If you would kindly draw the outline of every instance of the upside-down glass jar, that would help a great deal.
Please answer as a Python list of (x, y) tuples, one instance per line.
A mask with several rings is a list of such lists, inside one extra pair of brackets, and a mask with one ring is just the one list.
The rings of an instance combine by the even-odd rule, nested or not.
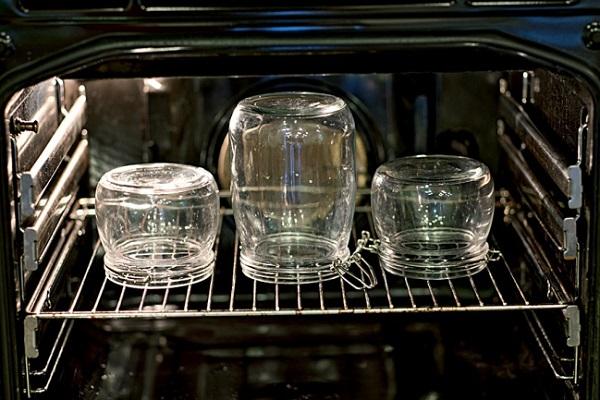
[(110, 171), (100, 178), (96, 192), (96, 214), (98, 231), (105, 251), (104, 264), (107, 277), (115, 283), (136, 288), (162, 288), (182, 286), (198, 282), (210, 276), (213, 272), (215, 255), (212, 247), (217, 234), (219, 215), (219, 202), (217, 185), (212, 175), (202, 168), (185, 165), (164, 163), (123, 166)]
[(482, 270), (487, 262), (489, 248), (487, 239), (492, 223), (494, 208), (494, 184), (488, 168), (481, 162), (465, 157), (442, 155), (423, 155), (401, 158), (384, 164), (377, 169), (372, 184), (372, 210), (377, 234), (380, 240), (379, 255), (382, 265), (388, 272), (413, 278), (432, 279), (444, 279), (468, 276)]
[(238, 104), (230, 121), (230, 140), (232, 152), (232, 198), (234, 215), (240, 236), (240, 261), (243, 273), (253, 279), (270, 283), (293, 284), (313, 283), (337, 277), (339, 270), (331, 266), (349, 257), (348, 244), (351, 232), (356, 191), (354, 151), (354, 120), (344, 101), (332, 95), (306, 92), (284, 92), (261, 95), (245, 99)]

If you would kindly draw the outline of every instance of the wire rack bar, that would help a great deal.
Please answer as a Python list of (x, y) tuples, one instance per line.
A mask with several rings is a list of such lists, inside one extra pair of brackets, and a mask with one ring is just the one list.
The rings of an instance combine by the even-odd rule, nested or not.
[[(534, 337), (534, 339), (551, 369), (555, 377), (560, 380), (574, 380), (577, 375), (577, 366), (575, 362), (577, 356), (576, 349), (574, 355), (575, 359), (564, 359), (559, 356), (555, 349), (538, 317), (530, 311), (524, 313), (526, 321)], [(574, 372), (565, 372), (565, 364), (574, 364), (571, 368)]]
[[(144, 306), (145, 301), (148, 289), (147, 284), (146, 286), (143, 290), (141, 298), (138, 309), (138, 311), (142, 311)], [(191, 290), (191, 284), (188, 288), (188, 291)]]
[[(73, 326), (74, 321), (64, 321), (67, 323), (66, 330), (65, 334), (59, 337), (56, 342), (55, 345), (57, 349), (55, 358), (47, 360), (51, 366), (49, 373), (44, 375), (47, 376), (44, 383), (41, 386), (34, 389), (29, 389), (29, 393), (34, 394), (39, 394), (47, 392), (53, 379), (55, 374), (58, 367), (70, 335), (71, 330)], [(52, 354), (54, 356), (54, 348)]]
[[(236, 285), (237, 266), (238, 262), (239, 237), (239, 236), (236, 232), (234, 247), (234, 261), (232, 264), (232, 269), (231, 290), (229, 306), (229, 310), (232, 311), (234, 310), (235, 293)], [(253, 297), (256, 299), (256, 296)]]
[[(320, 308), (321, 310), (325, 310), (325, 305), (323, 289), (323, 282), (319, 282), (318, 284), (319, 288), (319, 296)], [(320, 272), (319, 275), (321, 275)]]
[[(106, 278), (105, 276), (101, 287), (91, 312), (96, 312), (97, 309), (102, 297), (102, 295), (106, 286), (108, 280), (107, 276)], [(142, 310), (143, 306), (143, 302), (144, 298), (142, 298), (142, 301), (140, 305), (140, 310)], [(145, 297), (145, 293), (144, 291), (144, 295)]]
[(428, 280), (426, 282), (434, 307), (438, 307), (438, 303), (436, 297), (436, 296), (432, 287), (431, 282), (432, 281)]
[(414, 309), (417, 307), (415, 302), (414, 297), (412, 292), (411, 287), (409, 283), (408, 278), (405, 277), (404, 280), (405, 286), (406, 286), (410, 301), (412, 308)]
[(257, 310), (257, 280), (253, 281), (253, 288), (252, 305), (252, 310), (255, 311)]
[(475, 283), (472, 276), (468, 276), (470, 277), (468, 278), (474, 294), (476, 296), (478, 303), (480, 306), (484, 306), (484, 304), (480, 296)]
[(100, 248), (100, 242), (98, 241), (94, 247), (94, 249), (87, 268), (85, 273), (82, 279), (82, 282), (77, 291), (69, 310), (72, 311), (74, 310), (81, 295), (82, 290), (85, 285), (91, 266)]
[(343, 308), (344, 310), (348, 310), (348, 306), (346, 292), (344, 280), (341, 278), (339, 279), (340, 283), (341, 295), (342, 296)]
[[(212, 274), (209, 279), (209, 283), (208, 294), (206, 304), (206, 310), (209, 311), (211, 310), (212, 302), (212, 298), (214, 286), (214, 274)], [(184, 308), (187, 311), (189, 307), (189, 304), (191, 292), (191, 283), (187, 289), (186, 297), (185, 301)], [(214, 248), (215, 254), (215, 258), (217, 258), (219, 249), (220, 235), (216, 237)], [(218, 229), (220, 233), (223, 221), (223, 214), (221, 213), (218, 224)]]
[(452, 293), (454, 299), (457, 307), (460, 307), (461, 305), (461, 304), (456, 291), (452, 280), (450, 279), (448, 279), (448, 283)]
[(97, 312), (91, 316), (86, 312), (50, 312), (38, 315), (39, 319), (103, 319), (170, 318), (185, 318), (214, 317), (279, 316), (312, 315), (373, 314), (394, 313), (392, 314), (413, 313), (462, 312), (474, 312), (532, 310), (549, 309), (561, 309), (565, 307), (558, 305), (539, 305), (534, 307), (516, 306), (491, 306), (487, 307), (469, 306), (458, 308), (450, 306), (442, 306), (422, 308), (376, 308), (330, 309), (307, 309), (300, 311), (293, 309), (288, 309), (276, 311), (272, 310), (257, 310), (252, 312), (248, 310), (232, 311), (184, 311), (173, 310), (163, 311), (139, 311)]
[(507, 302), (505, 301), (501, 291), (500, 290), (492, 273), (489, 267), (486, 270), (489, 276), (495, 290), (503, 306), (508, 306)]

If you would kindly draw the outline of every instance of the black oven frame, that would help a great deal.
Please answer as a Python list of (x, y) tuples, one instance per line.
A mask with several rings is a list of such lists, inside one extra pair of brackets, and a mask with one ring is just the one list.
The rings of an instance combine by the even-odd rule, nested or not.
[[(66, 10), (26, 11), (14, 1), (0, 1), (0, 71), (0, 103), (4, 108), (15, 91), (54, 75), (82, 78), (185, 75), (215, 75), (281, 73), (366, 72), (523, 68), (539, 66), (571, 73), (581, 78), (593, 94), (594, 105), (600, 99), (600, 4), (591, 0), (572, 2), (517, 2), (512, 6), (500, 2), (482, 7), (471, 1), (459, 1), (427, 6), (412, 1), (399, 5), (382, 4), (335, 6), (311, 6), (267, 7), (210, 7), (159, 9), (144, 8), (134, 1), (121, 10)], [(9, 145), (6, 125), (0, 125), (0, 172), (0, 321), (0, 394), (8, 400), (22, 397), (21, 355), (23, 351), (21, 316), (17, 314), (15, 303), (16, 272), (9, 221), (11, 217), (6, 153)], [(587, 399), (600, 398), (600, 290), (590, 290), (583, 308), (587, 317), (583, 322), (584, 352), (588, 355), (583, 368), (586, 372), (582, 385)], [(591, 206), (590, 243), (597, 243), (600, 224), (596, 200)], [(594, 167), (591, 178), (591, 199), (600, 199), (600, 172)], [(590, 288), (600, 288), (600, 269), (588, 273)], [(600, 265), (600, 251), (594, 245), (589, 250), (591, 266)], [(598, 146), (593, 145), (593, 159), (600, 157)], [(600, 128), (595, 120), (594, 133)]]

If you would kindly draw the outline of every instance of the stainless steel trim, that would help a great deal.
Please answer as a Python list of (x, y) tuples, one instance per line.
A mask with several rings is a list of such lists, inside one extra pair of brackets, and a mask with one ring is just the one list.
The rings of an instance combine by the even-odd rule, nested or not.
[(35, 212), (36, 205), (58, 169), (61, 163), (82, 131), (85, 120), (86, 99), (85, 96), (80, 96), (71, 109), (69, 113), (62, 122), (38, 158), (29, 170), (20, 174), (20, 197), (21, 221), (24, 221), (33, 216)]
[(556, 240), (558, 245), (562, 245), (563, 221), (560, 210), (554, 203), (550, 196), (542, 185), (538, 181), (533, 172), (531, 171), (522, 155), (507, 135), (500, 133), (498, 136), (500, 146), (507, 155), (509, 163), (509, 170), (511, 166), (522, 180), (521, 185), (526, 193), (533, 199), (532, 206), (540, 217), (546, 217), (544, 225)]
[(525, 196), (529, 200), (529, 204), (537, 216), (541, 221), (543, 226), (554, 240), (557, 247), (561, 249), (565, 260), (574, 260), (577, 255), (577, 217), (564, 217), (562, 213), (549, 194), (539, 182), (528, 166), (522, 155), (515, 147), (510, 138), (506, 135), (501, 133), (498, 137), (500, 145), (508, 157), (509, 161), (509, 167), (515, 170), (513, 174), (518, 175), (523, 182), (522, 186)]
[(55, 97), (48, 97), (31, 119), (38, 121), (38, 128), (37, 132), (28, 131), (21, 134), (16, 137), (17, 157), (16, 156), (17, 166), (17, 172), (21, 172), (30, 169), (41, 154), (43, 150), (47, 145), (58, 126), (57, 105)]
[(40, 261), (42, 260), (46, 252), (47, 246), (56, 231), (59, 227), (61, 222), (66, 216), (76, 199), (76, 188), (83, 174), (87, 168), (88, 162), (88, 145), (87, 140), (82, 140), (76, 149), (65, 169), (61, 175), (49, 196), (44, 203), (43, 207), (35, 217), (35, 221), (32, 226), (24, 228), (24, 246), (23, 265), (24, 269), (29, 271), (36, 270)]
[(524, 109), (506, 91), (500, 98), (500, 103), (499, 112), (501, 117), (518, 136), (523, 143), (539, 162), (542, 167), (547, 171), (549, 177), (553, 180), (564, 195), (568, 197), (569, 208), (576, 209), (582, 207), (582, 197), (581, 170), (578, 164), (572, 165), (547, 141), (544, 134), (540, 131)]

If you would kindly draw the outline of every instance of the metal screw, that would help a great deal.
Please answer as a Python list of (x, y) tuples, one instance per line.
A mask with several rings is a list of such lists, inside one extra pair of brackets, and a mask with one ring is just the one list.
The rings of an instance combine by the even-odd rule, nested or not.
[(17, 117), (11, 118), (10, 125), (10, 129), (11, 133), (17, 135), (23, 133), (21, 132), (29, 131), (37, 133), (39, 128), (39, 124), (37, 120), (24, 120)]
[(600, 22), (596, 21), (587, 25), (584, 29), (583, 36), (583, 40), (586, 47), (592, 50), (596, 50), (600, 49)]
[(0, 59), (4, 59), (10, 56), (14, 53), (15, 49), (12, 39), (6, 32), (0, 32)]

